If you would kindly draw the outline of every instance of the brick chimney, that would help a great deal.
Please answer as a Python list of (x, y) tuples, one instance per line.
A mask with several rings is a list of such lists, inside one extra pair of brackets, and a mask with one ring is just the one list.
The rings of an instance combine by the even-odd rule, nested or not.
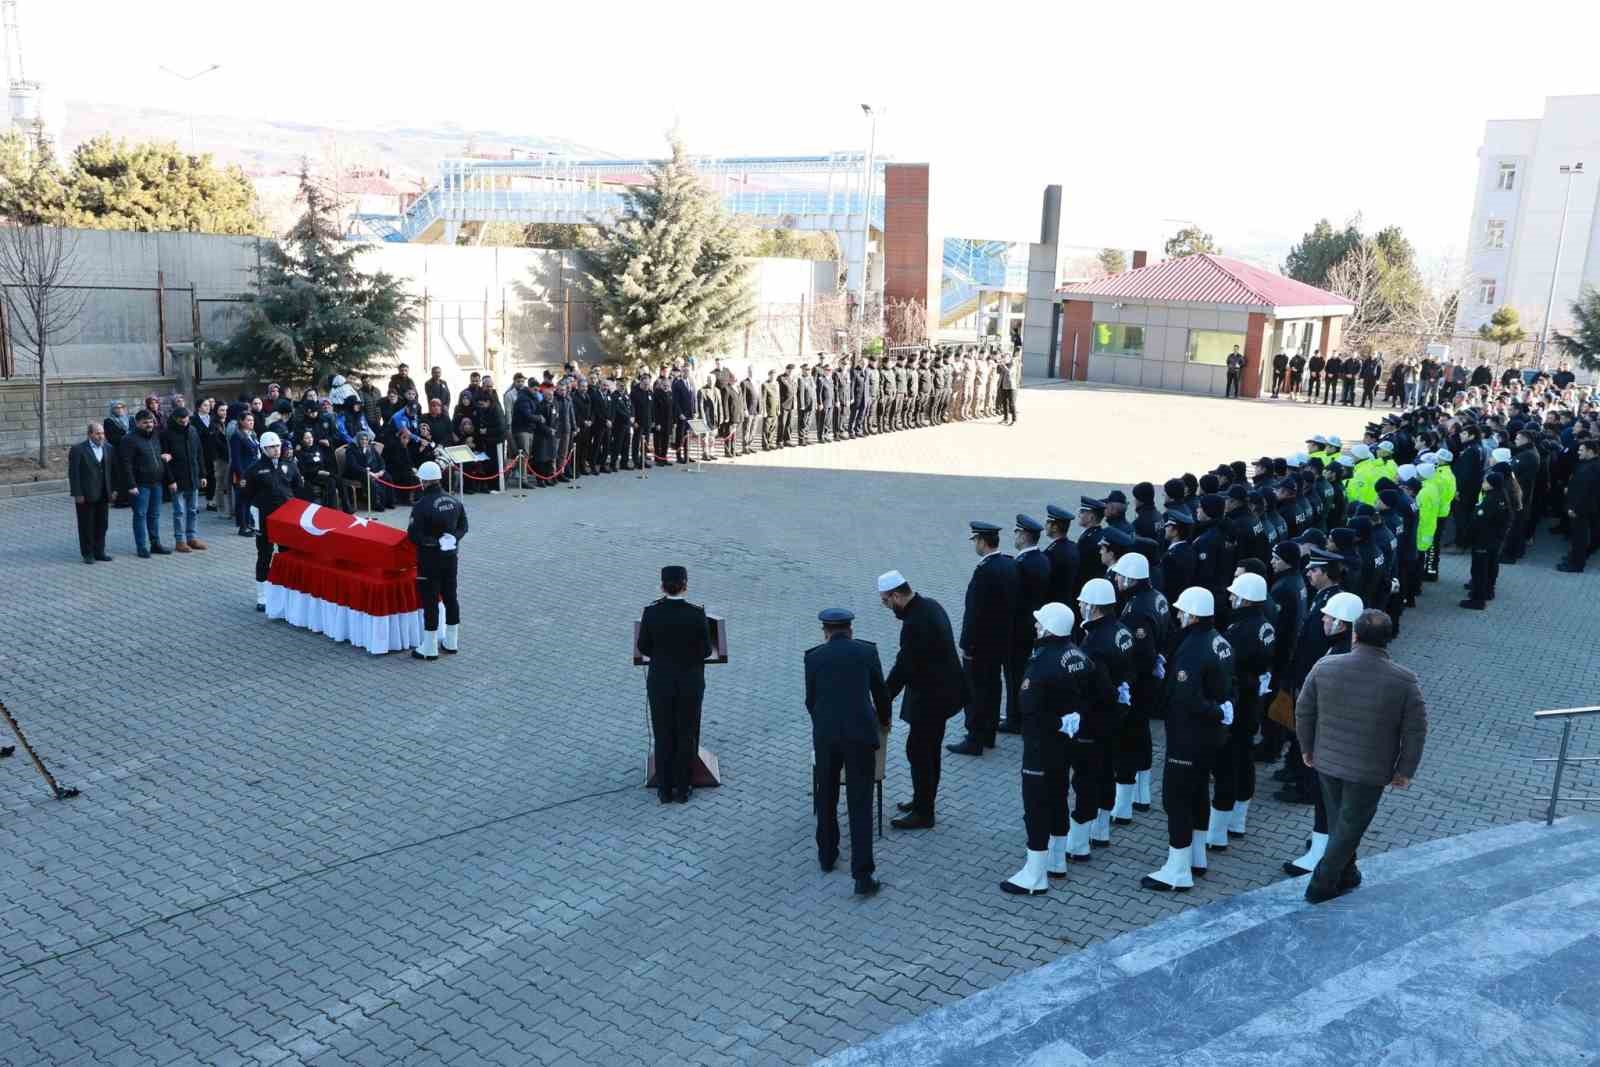
[(1147, 263), (1147, 252), (1144, 250), (1134, 250), (1132, 257), (1132, 269), (1139, 269), (1145, 267)]

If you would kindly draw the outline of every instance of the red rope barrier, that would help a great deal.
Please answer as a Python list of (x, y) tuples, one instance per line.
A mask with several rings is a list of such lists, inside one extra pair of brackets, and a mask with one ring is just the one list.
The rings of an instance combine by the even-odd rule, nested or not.
[(463, 477), (471, 480), (480, 481), (488, 481), (495, 480), (510, 470), (517, 464), (519, 456), (514, 456), (508, 464), (493, 474), (483, 476), (470, 474), (463, 467), (461, 471)]
[(399, 490), (406, 491), (420, 489), (421, 485), (420, 481), (410, 485), (402, 485), (390, 482), (368, 471), (368, 475), (371, 480), (383, 485)]
[(532, 467), (531, 460), (527, 458), (526, 453), (521, 453), (518, 458), (522, 459), (525, 473), (534, 477), (536, 481), (547, 482), (552, 482), (560, 478), (570, 464), (575, 454), (576, 449), (574, 444), (559, 467), (555, 468), (552, 474), (548, 476), (541, 475)]

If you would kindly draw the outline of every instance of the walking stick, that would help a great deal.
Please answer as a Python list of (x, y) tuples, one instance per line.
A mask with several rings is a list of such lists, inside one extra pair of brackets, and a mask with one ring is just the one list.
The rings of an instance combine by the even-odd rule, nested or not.
[(0, 712), (24, 749), (50, 788), (55, 799), (61, 800), (79, 796), (81, 791), (74, 787), (62, 787), (49, 772), (36, 752), (26, 738), (21, 728), (4, 703), (0, 701)]

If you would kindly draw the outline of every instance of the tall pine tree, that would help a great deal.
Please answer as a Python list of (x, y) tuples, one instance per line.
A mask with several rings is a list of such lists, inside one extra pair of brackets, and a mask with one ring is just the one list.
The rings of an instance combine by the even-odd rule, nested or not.
[(265, 243), (255, 291), (244, 295), (247, 317), (231, 338), (211, 355), (221, 370), (245, 372), (257, 380), (296, 383), (324, 382), (330, 374), (361, 373), (395, 351), (418, 322), (416, 303), (399, 280), (384, 272), (364, 274), (354, 262), (367, 246), (339, 243), (332, 203), (302, 169), (299, 192), (307, 208), (281, 243)]
[(695, 173), (681, 141), (673, 137), (671, 158), (652, 166), (652, 183), (628, 188), (623, 213), (614, 224), (599, 223), (592, 271), (583, 276), (595, 305), (597, 329), (610, 356), (627, 364), (652, 363), (714, 352), (728, 335), (755, 320), (755, 302), (742, 231)]

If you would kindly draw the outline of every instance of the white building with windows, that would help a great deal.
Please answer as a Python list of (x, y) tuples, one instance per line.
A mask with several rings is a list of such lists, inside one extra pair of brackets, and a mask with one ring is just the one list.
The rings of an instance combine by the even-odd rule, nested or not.
[(1472, 221), (1467, 241), (1469, 278), (1458, 319), (1459, 330), (1476, 330), (1499, 306), (1515, 306), (1532, 340), (1537, 340), (1543, 327), (1553, 271), (1556, 283), (1551, 318), (1555, 330), (1571, 328), (1570, 307), (1584, 285), (1600, 286), (1600, 116), (1600, 95), (1547, 97), (1542, 118), (1488, 121), (1479, 154)]

